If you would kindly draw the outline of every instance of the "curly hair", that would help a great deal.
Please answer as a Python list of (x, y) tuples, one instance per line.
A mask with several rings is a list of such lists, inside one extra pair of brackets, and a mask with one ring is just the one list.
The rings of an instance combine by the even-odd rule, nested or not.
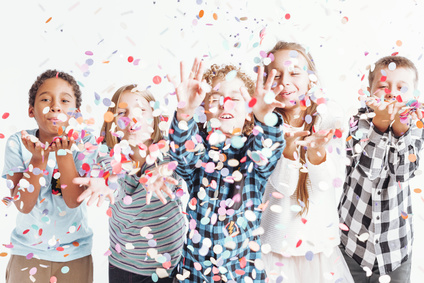
[(375, 67), (373, 71), (370, 70), (368, 76), (369, 83), (369, 87), (371, 88), (374, 80), (375, 78), (375, 74), (382, 69), (388, 67), (391, 62), (395, 63), (397, 68), (407, 68), (411, 69), (414, 73), (415, 77), (414, 78), (414, 87), (417, 88), (418, 80), (418, 72), (416, 67), (412, 61), (405, 57), (399, 56), (386, 56), (381, 58), (376, 62), (375, 63)]
[[(236, 71), (236, 77), (242, 80), (251, 97), (255, 91), (255, 83), (247, 74), (243, 72), (237, 67), (233, 65), (225, 65), (219, 66), (216, 64), (212, 64), (209, 69), (204, 72), (203, 79), (213, 88), (213, 80), (216, 79), (224, 80), (227, 74), (232, 71)], [(254, 126), (254, 122), (252, 118), (250, 121), (246, 121), (243, 128), (243, 135), (250, 135)]]
[(60, 78), (68, 82), (72, 87), (76, 100), (76, 108), (79, 109), (81, 105), (82, 101), (82, 95), (79, 86), (73, 76), (70, 75), (64, 72), (58, 71), (54, 69), (52, 70), (47, 70), (37, 77), (36, 81), (34, 82), (29, 91), (29, 99), (28, 101), (30, 106), (34, 106), (34, 104), (37, 92), (40, 87), (47, 79), (54, 78)]

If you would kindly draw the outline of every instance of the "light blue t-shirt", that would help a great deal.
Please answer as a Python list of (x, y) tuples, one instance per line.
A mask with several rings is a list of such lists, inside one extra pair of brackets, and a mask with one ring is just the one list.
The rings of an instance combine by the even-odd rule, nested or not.
[[(11, 235), (12, 246), (11, 255), (32, 256), (45, 260), (59, 262), (65, 262), (84, 257), (91, 254), (92, 242), (92, 230), (88, 227), (86, 211), (86, 207), (84, 203), (73, 209), (68, 208), (60, 193), (60, 183), (58, 179), (56, 159), (55, 153), (51, 151), (46, 169), (45, 180), (45, 185), (41, 187), (37, 202), (29, 214), (17, 213), (16, 226)], [(6, 179), (8, 174), (12, 175), (16, 172), (22, 173), (28, 168), (32, 155), (21, 142), (21, 132), (17, 132), (8, 139), (5, 152), (5, 159), (2, 177)], [(83, 163), (92, 164), (96, 158), (97, 151), (84, 149), (82, 152), (72, 151), (77, 171), (81, 172)], [(95, 139), (93, 135), (89, 135), (83, 138), (83, 142), (95, 144)], [(31, 135), (36, 135), (36, 129), (26, 131)], [(66, 172), (59, 172), (65, 175)]]

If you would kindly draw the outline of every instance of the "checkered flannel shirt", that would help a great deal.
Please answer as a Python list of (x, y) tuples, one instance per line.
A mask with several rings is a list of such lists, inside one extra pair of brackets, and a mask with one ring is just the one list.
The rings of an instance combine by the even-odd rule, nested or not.
[[(189, 228), (181, 260), (177, 270), (178, 274), (183, 274), (189, 271), (191, 275), (183, 282), (215, 282), (221, 280), (231, 282), (242, 282), (242, 278), (250, 277), (253, 282), (264, 282), (266, 277), (263, 265), (261, 261), (260, 240), (255, 231), (259, 228), (261, 212), (257, 207), (261, 204), (265, 185), (282, 154), (285, 144), (281, 117), (278, 113), (278, 124), (274, 127), (270, 127), (255, 120), (255, 125), (263, 128), (263, 133), (249, 135), (243, 147), (239, 149), (232, 147), (224, 148), (223, 144), (211, 148), (204, 135), (200, 137), (198, 127), (192, 118), (188, 123), (188, 131), (180, 130), (175, 116), (172, 122), (169, 135), (171, 148), (170, 153), (172, 159), (178, 161), (177, 173), (186, 181), (190, 197), (187, 209)], [(258, 166), (248, 157), (247, 152), (261, 151), (264, 147), (262, 143), (264, 139), (271, 139), (275, 147), (266, 165)], [(190, 140), (207, 150), (195, 151), (187, 150), (185, 144)], [(234, 171), (239, 171), (244, 177), (240, 180), (232, 183), (227, 176), (232, 176)], [(205, 166), (212, 161), (214, 169), (212, 173), (206, 172)], [(227, 162), (234, 159), (242, 162), (235, 167), (229, 166)], [(226, 158), (221, 158), (221, 163), (218, 159), (213, 160), (214, 154), (225, 154)], [(255, 264), (262, 267), (256, 269)]]
[(349, 230), (341, 229), (341, 241), (345, 248), (347, 254), (363, 267), (368, 267), (371, 271), (376, 260), (381, 275), (390, 273), (407, 260), (411, 253), (413, 239), (411, 197), (409, 182), (418, 166), (420, 152), (424, 138), (424, 131), (413, 123), (407, 132), (396, 138), (389, 128), (386, 132), (382, 133), (372, 125), (372, 118), (365, 116), (373, 111), (367, 107), (359, 109), (359, 113), (350, 120), (350, 133), (352, 137), (347, 143), (347, 153), (350, 163), (347, 167), (347, 172), (339, 207), (340, 222), (346, 224)]

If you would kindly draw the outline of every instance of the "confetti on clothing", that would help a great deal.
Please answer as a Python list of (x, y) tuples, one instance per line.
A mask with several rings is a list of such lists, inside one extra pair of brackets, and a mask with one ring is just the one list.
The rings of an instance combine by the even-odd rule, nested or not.
[[(117, 268), (145, 276), (151, 276), (156, 273), (158, 277), (169, 276), (180, 259), (186, 228), (186, 221), (182, 211), (182, 204), (180, 199), (168, 200), (167, 204), (162, 204), (159, 198), (153, 197), (150, 204), (146, 206), (146, 190), (139, 181), (140, 177), (135, 174), (131, 175), (124, 173), (119, 175), (118, 182), (120, 186), (115, 204), (110, 206), (112, 211), (109, 223), (110, 247), (111, 253), (109, 259), (110, 263)], [(108, 155), (98, 158), (98, 162), (109, 169), (112, 158)], [(145, 163), (141, 169), (141, 174), (155, 169), (155, 164), (149, 165)], [(168, 157), (157, 165), (171, 161)], [(179, 186), (173, 186), (172, 191), (176, 190)]]
[[(256, 126), (263, 128), (263, 133), (255, 130), (246, 140), (243, 147), (239, 149), (222, 143), (216, 146), (211, 146), (206, 141), (205, 133), (200, 133), (194, 119), (189, 120), (187, 130), (179, 129), (176, 117), (172, 121), (170, 133), (170, 154), (173, 160), (178, 160), (177, 173), (186, 181), (190, 196), (187, 210), (189, 225), (189, 230), (183, 252), (183, 256), (177, 269), (177, 279), (186, 282), (214, 282), (219, 281), (238, 282), (263, 282), (266, 278), (260, 249), (259, 228), (261, 212), (258, 208), (261, 204), (265, 184), (282, 154), (285, 144), (284, 135), (281, 127), (282, 119), (278, 113), (278, 123), (276, 127), (271, 127), (256, 121)], [(268, 162), (258, 167), (253, 160), (258, 161), (256, 155), (266, 150), (273, 149), (268, 156)], [(268, 148), (263, 145), (264, 139), (267, 143)], [(271, 147), (269, 141), (273, 141)]]
[[(45, 183), (41, 187), (36, 204), (29, 214), (17, 213), (16, 226), (11, 235), (12, 248), (10, 253), (15, 255), (35, 257), (50, 261), (61, 262), (70, 261), (90, 255), (92, 244), (92, 231), (88, 226), (86, 214), (86, 205), (81, 205), (73, 209), (68, 208), (62, 196), (54, 193), (53, 183), (59, 183), (59, 176), (52, 175), (57, 166), (55, 152), (50, 152), (45, 173), (37, 168), (33, 168), (34, 175), (38, 169), (39, 174), (44, 174)], [(22, 143), (20, 131), (11, 136), (7, 141), (5, 159), (5, 163), (2, 174), (3, 178), (16, 172), (22, 173), (27, 171), (32, 155)], [(80, 152), (76, 151), (72, 152), (75, 165), (81, 176), (86, 172), (82, 168), (93, 163), (97, 152), (97, 146), (93, 135), (85, 135), (82, 139), (77, 136), (76, 142), (84, 143), (85, 149)], [(27, 131), (29, 135), (36, 136), (37, 129)]]
[[(367, 107), (360, 108), (358, 114), (350, 119), (350, 134), (352, 138), (348, 138), (347, 149), (347, 155), (350, 159), (350, 163), (347, 167), (347, 174), (339, 208), (340, 222), (345, 224), (348, 229), (342, 229), (341, 240), (346, 249), (346, 253), (362, 266), (372, 270), (375, 261), (377, 259), (380, 275), (388, 274), (397, 268), (411, 256), (412, 244), (413, 239), (411, 198), (409, 182), (418, 166), (419, 156), (424, 140), (424, 131), (413, 124), (406, 133), (397, 139), (389, 129), (383, 133), (372, 126), (372, 114), (369, 118), (367, 115), (371, 110)], [(411, 156), (415, 156), (414, 160)]]

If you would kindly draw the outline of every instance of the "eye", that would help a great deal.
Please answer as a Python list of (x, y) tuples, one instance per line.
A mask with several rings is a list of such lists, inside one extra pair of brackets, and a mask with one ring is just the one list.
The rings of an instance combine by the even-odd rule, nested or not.
[(64, 103), (69, 103), (71, 101), (64, 99), (61, 101)]
[(275, 79), (280, 79), (282, 77), (280, 75), (276, 75), (274, 78)]
[(382, 89), (386, 88), (386, 86), (379, 86), (378, 88)]
[(41, 101), (45, 102), (50, 100), (46, 98), (42, 98), (44, 99), (41, 99)]
[(297, 72), (293, 72), (292, 75), (295, 76), (299, 75), (301, 74)]
[(118, 111), (117, 114), (119, 116), (121, 116), (125, 114), (125, 111)]

